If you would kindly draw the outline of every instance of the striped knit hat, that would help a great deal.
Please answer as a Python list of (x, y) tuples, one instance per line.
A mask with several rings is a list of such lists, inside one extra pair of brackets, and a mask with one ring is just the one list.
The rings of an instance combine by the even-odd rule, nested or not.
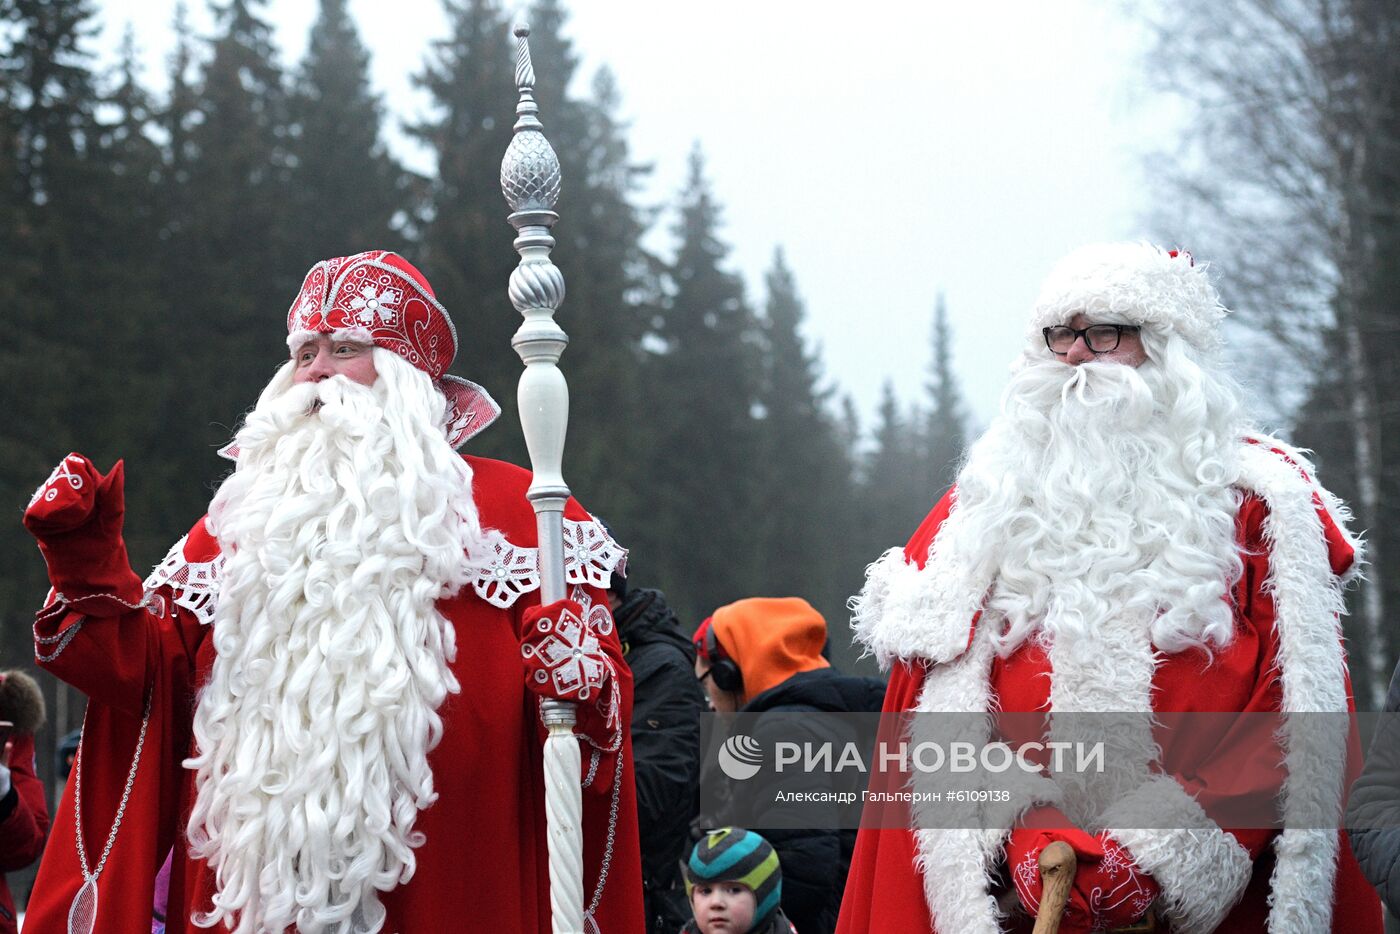
[(781, 900), (781, 870), (778, 857), (771, 844), (758, 834), (741, 828), (726, 827), (709, 831), (694, 847), (684, 869), (686, 890), (688, 898), (696, 884), (732, 881), (745, 885), (755, 893), (756, 906), (752, 931), (760, 930), (777, 915)]

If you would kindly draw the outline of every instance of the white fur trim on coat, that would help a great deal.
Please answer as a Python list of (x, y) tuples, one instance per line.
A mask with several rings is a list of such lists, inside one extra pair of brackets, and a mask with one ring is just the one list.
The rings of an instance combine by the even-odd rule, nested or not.
[[(1000, 934), (997, 900), (990, 893), (989, 880), (1001, 855), (1007, 835), (1005, 831), (976, 829), (924, 829), (916, 830), (916, 867), (922, 878), (925, 898), (936, 931), (964, 934)], [(985, 633), (961, 657), (930, 672), (923, 685), (915, 708), (919, 713), (954, 712), (970, 714), (987, 712), (990, 706), (990, 664), (992, 655), (990, 639)], [(985, 743), (989, 727), (985, 718), (967, 718), (967, 729), (974, 734), (963, 738)], [(936, 805), (914, 803), (915, 826), (938, 823), (936, 815), (924, 815), (924, 809)]]
[[(1285, 480), (1280, 477), (1280, 482), (1291, 484), (1296, 480), (1303, 481), (1297, 470), (1304, 471), (1311, 482), (1310, 487), (1324, 511), (1332, 517), (1344, 541), (1354, 551), (1354, 561), (1341, 578), (1344, 584), (1355, 579), (1365, 564), (1365, 542), (1349, 530), (1349, 524), (1353, 518), (1349, 508), (1330, 491), (1317, 482), (1317, 469), (1303, 451), (1273, 437), (1257, 434), (1248, 437), (1255, 443), (1248, 445), (1249, 449), (1261, 448), (1280, 451), (1296, 466), (1292, 479)], [(1277, 469), (1277, 465), (1265, 465), (1264, 469), (1272, 472)], [(1276, 462), (1279, 458), (1274, 454), (1271, 459)]]
[(1251, 877), (1253, 865), (1249, 852), (1230, 834), (1220, 829), (1199, 804), (1170, 776), (1158, 775), (1109, 807), (1102, 818), (1109, 834), (1128, 850), (1137, 865), (1157, 882), (1161, 890), (1161, 902), (1175, 934), (1207, 934), (1215, 930), (1243, 894)]
[[(1262, 438), (1258, 444), (1246, 445), (1240, 459), (1245, 484), (1262, 497), (1270, 509), (1263, 530), (1270, 547), (1270, 576), (1263, 586), (1274, 596), (1283, 705), (1287, 713), (1348, 711), (1340, 617), (1345, 610), (1341, 582), (1332, 574), (1314, 486), (1300, 475), (1299, 470), (1268, 449), (1280, 443)], [(1274, 934), (1307, 934), (1330, 930), (1339, 840), (1336, 830), (1284, 829), (1275, 840), (1276, 863), (1271, 882), (1270, 931)], [(1302, 822), (1311, 827), (1340, 826), (1347, 735), (1342, 731), (1328, 729), (1315, 718), (1285, 716), (1280, 738), (1284, 750), (1286, 773), (1283, 795), (1285, 822), (1301, 813), (1309, 816)], [(1336, 822), (1328, 826), (1317, 822), (1329, 816)], [(1332, 516), (1340, 528), (1346, 515)]]
[(985, 592), (973, 594), (964, 583), (968, 574), (953, 566), (949, 557), (933, 552), (923, 569), (907, 561), (902, 548), (891, 548), (867, 569), (866, 584), (859, 595), (851, 599), (852, 625), (856, 640), (864, 644), (866, 654), (873, 654), (884, 670), (897, 658), (922, 658), (937, 662), (947, 662), (961, 655), (969, 646), (973, 618), (981, 604)]

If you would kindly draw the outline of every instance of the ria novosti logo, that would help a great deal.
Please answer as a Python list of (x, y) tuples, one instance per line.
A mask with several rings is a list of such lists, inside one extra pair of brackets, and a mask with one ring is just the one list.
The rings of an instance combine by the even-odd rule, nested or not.
[[(904, 740), (896, 744), (878, 743), (873, 756), (867, 759), (856, 742), (841, 744), (780, 741), (774, 745), (774, 772), (797, 771), (806, 773), (838, 774), (850, 771), (867, 774), (872, 770), (924, 773), (974, 773), (1000, 774), (1015, 769), (1034, 775), (1047, 769), (1052, 773), (1104, 772), (1106, 745), (1101, 741), (1091, 743), (1062, 741), (1021, 743), (1014, 747), (1001, 740), (978, 744), (968, 741), (911, 743)], [(725, 740), (718, 751), (718, 761), (724, 775), (739, 782), (754, 777), (764, 765), (764, 747), (750, 735), (737, 733)]]
[(762, 766), (763, 758), (762, 747), (753, 737), (743, 734), (735, 734), (727, 739), (722, 745), (718, 754), (718, 761), (721, 769), (728, 778), (738, 781), (746, 780), (756, 775)]

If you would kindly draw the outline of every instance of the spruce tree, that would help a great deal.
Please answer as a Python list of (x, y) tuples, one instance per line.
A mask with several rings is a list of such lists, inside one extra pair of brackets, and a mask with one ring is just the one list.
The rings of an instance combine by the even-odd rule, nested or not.
[(739, 277), (723, 267), (730, 250), (719, 237), (720, 211), (705, 176), (698, 146), (691, 156), (687, 184), (681, 196), (677, 254), (667, 269), (669, 294), (663, 306), (657, 334), (666, 351), (651, 362), (647, 397), (654, 407), (648, 421), (655, 510), (647, 549), (675, 604), (687, 618), (699, 618), (718, 605), (754, 594), (758, 581), (757, 511), (762, 507), (757, 486), (758, 437), (754, 416), (758, 386), (757, 329)]
[(157, 123), (166, 135), (166, 170), (160, 186), (161, 196), (165, 204), (167, 224), (164, 236), (168, 244), (176, 241), (188, 226), (188, 188), (191, 165), (196, 157), (191, 137), (194, 126), (201, 120), (199, 94), (194, 82), (195, 55), (194, 38), (185, 0), (178, 0), (172, 23), (175, 34), (175, 47), (168, 60), (169, 93), (165, 105), (156, 115)]
[(86, 263), (95, 292), (89, 293), (89, 305), (103, 334), (102, 342), (108, 353), (130, 360), (136, 371), (125, 378), (141, 379), (144, 372), (158, 367), (162, 354), (153, 330), (166, 315), (158, 308), (161, 232), (164, 222), (160, 201), (151, 195), (165, 169), (165, 155), (149, 133), (155, 121), (155, 106), (140, 80), (139, 54), (131, 25), (126, 26), (110, 93), (105, 95), (105, 108), (113, 117), (100, 128), (92, 158), (102, 177), (102, 196), (87, 220)]
[(370, 58), (346, 9), (346, 0), (321, 0), (318, 18), (313, 28), (292, 98), (292, 190), (297, 214), (308, 222), (297, 225), (291, 239), (293, 252), (308, 265), (318, 259), (378, 248), (402, 249), (402, 237), (391, 227), (396, 214), (408, 206), (409, 190), (406, 174), (389, 154), (382, 140), (383, 107), (370, 88), (369, 69)]
[[(498, 168), (511, 138), (515, 103), (514, 58), (506, 21), (497, 0), (444, 0), (451, 35), (435, 43), (417, 83), (431, 95), (435, 114), (409, 128), (435, 155), (437, 171), (429, 186), (429, 216), (417, 262), (454, 318), (461, 340), (453, 371), (486, 387), (504, 409), (502, 421), (469, 444), (472, 452), (524, 463), (526, 454), (516, 414), (516, 389), (522, 364), (509, 343), (521, 320), (507, 298), (506, 285), (518, 258), (511, 247), (513, 232), (506, 221), (507, 209), (499, 187)], [(550, 114), (543, 114), (547, 134)]]
[(89, 0), (13, 0), (10, 20), (17, 34), (7, 68), (12, 74), (15, 93), (11, 98), (18, 111), (17, 138), (19, 170), (31, 196), (42, 202), (58, 195), (81, 174), (81, 157), (95, 135), (96, 122), (94, 114), (98, 100), (90, 55), (82, 45), (94, 30), (90, 22), (96, 11)]
[(867, 456), (860, 494), (858, 528), (862, 529), (868, 562), (889, 548), (904, 544), (917, 527), (938, 494), (930, 496), (923, 478), (915, 468), (919, 461), (921, 440), (913, 427), (913, 419), (902, 414), (891, 383), (887, 380), (883, 386), (873, 438), (874, 446)]
[(150, 136), (156, 109), (140, 79), (139, 58), (131, 26), (126, 27), (119, 60), (105, 104), (112, 117), (101, 129), (94, 158), (103, 175), (102, 196), (92, 209), (86, 236), (87, 307), (94, 330), (101, 335), (91, 349), (90, 380), (106, 389), (94, 394), (95, 423), (82, 433), (81, 448), (105, 464), (121, 456), (127, 461), (127, 507), (135, 519), (126, 533), (135, 567), (150, 567), (182, 530), (160, 522), (170, 475), (162, 447), (169, 444), (170, 426), (152, 419), (168, 393), (173, 310), (162, 290), (166, 257), (164, 253), (165, 201), (153, 195), (165, 172), (165, 156)]
[(123, 32), (116, 75), (116, 87), (107, 97), (107, 103), (115, 110), (115, 118), (102, 128), (99, 138), (106, 169), (119, 177), (131, 179), (143, 189), (148, 189), (157, 176), (163, 161), (160, 149), (146, 133), (153, 121), (155, 109), (149, 94), (140, 82), (138, 54), (133, 27), (128, 23)]
[(578, 197), (561, 199), (558, 261), (565, 273), (570, 295), (560, 318), (571, 339), (571, 354), (564, 359), (577, 400), (567, 461), (581, 493), (587, 491), (589, 503), (629, 528), (650, 520), (645, 463), (625, 456), (642, 410), (641, 397), (650, 390), (644, 381), (642, 345), (658, 295), (656, 261), (640, 245), (647, 223), (635, 200), (644, 170), (632, 162), (623, 125), (615, 118), (620, 99), (611, 74), (604, 68), (594, 77), (592, 98), (575, 104), (585, 118), (581, 138), (561, 137), (567, 193), (574, 190)]
[[(7, 262), (14, 262), (19, 254), (23, 224), (21, 219), (26, 185), (19, 171), (18, 136), (18, 116), (15, 106), (15, 89), (8, 67), (11, 51), (4, 42), (4, 33), (0, 31), (0, 255), (7, 257)], [(13, 299), (17, 292), (15, 279), (10, 275), (0, 276), (0, 300), (8, 307), (13, 307)], [(11, 0), (0, 0), (0, 24), (5, 22), (5, 9)]]
[(840, 403), (840, 416), (837, 423), (837, 437), (843, 453), (847, 460), (854, 465), (860, 463), (858, 453), (862, 435), (862, 429), (858, 411), (853, 397), (848, 393), (842, 395)]
[(7, 274), (0, 277), (0, 299), (7, 308), (17, 308), (13, 298), (22, 293), (20, 284), (33, 278), (34, 271), (23, 267), (34, 265), (28, 256), (26, 209), (29, 186), (26, 174), (21, 171), (20, 146), (20, 107), (24, 96), (19, 80), (19, 53), (11, 39), (12, 30), (7, 27), (16, 18), (15, 0), (0, 0), (0, 254), (6, 258)]
[[(8, 299), (7, 338), (0, 350), (0, 396), (11, 402), (0, 422), (0, 500), (22, 506), (56, 461), (96, 422), (104, 387), (84, 378), (93, 370), (92, 347), (99, 337), (85, 316), (88, 277), (83, 263), (90, 211), (102, 194), (100, 173), (89, 156), (96, 143), (98, 96), (85, 43), (92, 30), (93, 7), (85, 0), (7, 0), (0, 7), (0, 18), (8, 27), (0, 37), (3, 70), (0, 74), (0, 242), (6, 266), (0, 296)], [(17, 521), (0, 530), (0, 550), (10, 558), (0, 583), (0, 617), (16, 617), (31, 610), (44, 591), (43, 563)]]
[[(150, 366), (156, 378), (156, 399), (139, 414), (148, 423), (142, 444), (129, 446), (142, 460), (129, 465), (128, 484), (135, 497), (127, 530), (137, 567), (159, 559), (171, 543), (186, 532), (208, 502), (209, 486), (227, 464), (209, 455), (213, 447), (226, 441), (238, 413), (255, 399), (256, 385), (236, 387), (209, 379), (209, 370), (226, 366), (227, 338), (214, 335), (206, 297), (207, 255), (201, 226), (217, 222), (212, 212), (200, 211), (191, 178), (199, 159), (195, 135), (205, 116), (200, 86), (199, 52), (184, 0), (178, 0), (172, 21), (175, 45), (167, 61), (168, 93), (163, 101), (153, 103), (150, 121), (164, 141), (158, 173), (146, 196), (157, 221), (155, 246), (144, 274), (156, 314), (145, 318), (143, 340), (156, 359)], [(276, 312), (269, 313), (265, 327), (276, 337)]]
[[(561, 218), (553, 232), (557, 242), (553, 255), (567, 282), (567, 298), (557, 318), (570, 337), (570, 348), (561, 361), (573, 398), (564, 476), (581, 501), (609, 520), (618, 535), (631, 545), (631, 532), (652, 518), (648, 502), (650, 479), (641, 460), (626, 455), (636, 428), (640, 394), (646, 391), (638, 370), (647, 314), (646, 295), (656, 291), (650, 277), (651, 264), (639, 245), (646, 224), (634, 202), (643, 169), (633, 164), (623, 127), (615, 116), (621, 100), (611, 73), (602, 68), (593, 79), (591, 97), (579, 98), (565, 92), (574, 82), (578, 59), (565, 32), (567, 16), (558, 0), (541, 0), (531, 10), (531, 50), (537, 78), (536, 98), (559, 157), (564, 184), (558, 208)], [(647, 567), (647, 556), (638, 553), (636, 567)]]
[(847, 565), (842, 545), (847, 543), (836, 530), (852, 527), (855, 516), (847, 513), (851, 495), (851, 468), (839, 439), (836, 424), (827, 407), (832, 392), (820, 386), (820, 366), (816, 353), (805, 345), (799, 330), (806, 312), (780, 247), (766, 276), (767, 305), (761, 322), (765, 356), (759, 402), (763, 415), (756, 471), (763, 508), (754, 518), (760, 534), (759, 589), (766, 594), (803, 596), (825, 614), (837, 645), (850, 642), (844, 635)]
[(926, 385), (930, 404), (924, 433), (927, 483), (931, 503), (953, 482), (966, 442), (966, 417), (961, 393), (952, 363), (952, 340), (944, 296), (940, 292), (936, 302), (932, 328), (930, 380)]
[(286, 355), (284, 315), (309, 264), (287, 248), (292, 227), (312, 221), (292, 212), (287, 169), (286, 95), (269, 24), (260, 15), (266, 0), (232, 0), (216, 9), (218, 28), (201, 71), (188, 139), (188, 180), (178, 197), (186, 212), (170, 253), (181, 262), (165, 291), (178, 322), (179, 353), (171, 346), (170, 387), (164, 410), (174, 422), (188, 427), (188, 434), (168, 450), (171, 466), (182, 479), (169, 490), (168, 507), (187, 524), (207, 503), (209, 483), (228, 468), (213, 452), (229, 440), (239, 420)]
[[(36, 331), (48, 325), (45, 308), (78, 309), (84, 282), (84, 239), (76, 233), (89, 225), (92, 208), (101, 199), (103, 179), (90, 155), (97, 143), (99, 97), (85, 42), (93, 31), (94, 10), (89, 0), (11, 0), (7, 16), (14, 40), (4, 61), (10, 114), (8, 146), (14, 158), (10, 207), (22, 215), (22, 243), (17, 243), (13, 267), (7, 255), (7, 275), (27, 298), (19, 315), (32, 318)], [(70, 406), (68, 414), (83, 415)], [(76, 357), (64, 361), (73, 366)]]
[[(91, 276), (84, 258), (93, 210), (103, 196), (103, 178), (91, 154), (97, 143), (99, 98), (85, 43), (91, 33), (94, 11), (88, 0), (10, 0), (5, 11), (13, 40), (4, 57), (6, 115), (2, 161), (8, 161), (4, 209), (9, 215), (5, 278), (19, 300), (11, 303), (10, 324), (19, 358), (4, 369), (25, 389), (12, 398), (35, 397), (32, 418), (15, 419), (4, 435), (11, 441), (18, 468), (14, 478), (19, 487), (33, 486), (32, 475), (49, 469), (51, 451), (99, 421), (89, 398), (75, 386), (55, 386), (52, 373), (85, 373), (89, 350), (97, 336), (92, 327), (70, 327), (61, 332), (57, 324), (84, 310)], [(51, 391), (33, 393), (33, 386), (44, 386)]]

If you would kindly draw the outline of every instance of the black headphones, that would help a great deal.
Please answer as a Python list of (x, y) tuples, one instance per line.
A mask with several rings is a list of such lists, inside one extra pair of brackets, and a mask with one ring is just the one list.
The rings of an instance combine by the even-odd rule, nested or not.
[(710, 662), (710, 667), (707, 673), (717, 688), (726, 692), (743, 693), (743, 680), (741, 671), (738, 665), (726, 656), (717, 638), (713, 623), (706, 630), (704, 640), (705, 650)]

